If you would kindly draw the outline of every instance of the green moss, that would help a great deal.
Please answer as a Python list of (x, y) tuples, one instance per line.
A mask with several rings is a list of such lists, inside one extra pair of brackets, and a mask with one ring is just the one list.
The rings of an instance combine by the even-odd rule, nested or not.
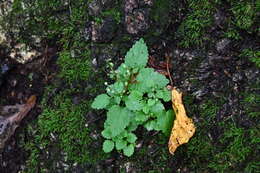
[[(179, 152), (183, 152), (187, 155), (183, 162), (189, 169), (195, 172), (255, 172), (259, 165), (257, 159), (257, 155), (260, 154), (255, 151), (260, 142), (259, 125), (246, 128), (241, 127), (239, 124), (234, 123), (233, 118), (228, 118), (222, 121), (218, 122), (215, 119), (216, 114), (219, 110), (222, 101), (214, 101), (208, 98), (207, 101), (200, 105), (198, 109), (195, 104), (193, 110), (194, 113), (200, 110), (199, 117), (199, 122), (196, 123), (196, 131), (195, 136), (191, 138), (190, 142), (187, 144), (187, 150), (184, 148), (180, 148)], [(254, 105), (257, 101), (255, 98), (256, 97), (253, 93), (254, 96), (250, 96), (245, 98), (247, 103), (247, 107), (255, 108)], [(215, 131), (221, 135), (214, 139), (212, 138), (211, 133)], [(248, 101), (254, 104), (252, 105), (248, 106)], [(192, 103), (189, 98), (186, 102)]]
[[(229, 123), (224, 126), (227, 126), (225, 131), (220, 141), (221, 146), (217, 148), (217, 151), (213, 159), (209, 165), (213, 170), (220, 172), (247, 172), (246, 169), (253, 169), (253, 167), (244, 169), (246, 168), (243, 166), (247, 166), (247, 162), (256, 159), (257, 155), (255, 154), (255, 150), (257, 146), (257, 143), (259, 143), (259, 132), (258, 132), (253, 128), (249, 130), (237, 127), (233, 124)], [(248, 135), (251, 131), (255, 135)]]
[(168, 0), (159, 0), (155, 1), (152, 7), (152, 10), (150, 14), (151, 14), (151, 18), (154, 22), (156, 26), (156, 31), (153, 31), (153, 35), (157, 36), (161, 34), (165, 28), (165, 25), (167, 25), (170, 19), (170, 14), (169, 16), (170, 11), (172, 8), (172, 1)]
[(255, 64), (259, 69), (260, 67), (260, 51), (258, 50), (248, 49), (244, 49), (239, 56), (242, 58), (248, 58), (251, 62), (255, 63)]
[[(42, 113), (39, 117), (36, 124), (37, 124), (36, 132), (31, 129), (34, 137), (34, 139), (26, 145), (27, 150), (29, 150), (31, 154), (27, 162), (27, 169), (31, 172), (36, 172), (34, 168), (40, 167), (44, 168), (49, 171), (56, 168), (55, 167), (56, 162), (61, 160), (67, 163), (92, 163), (98, 160), (103, 158), (104, 154), (102, 152), (98, 152), (93, 145), (93, 140), (90, 136), (90, 129), (85, 126), (86, 122), (85, 117), (89, 109), (89, 104), (88, 100), (83, 100), (78, 104), (73, 104), (72, 101), (73, 95), (78, 93), (72, 90), (66, 89), (65, 90), (55, 95), (50, 103), (45, 99), (43, 100), (42, 105), (44, 109)], [(47, 93), (51, 92), (53, 88), (50, 87)]]
[(224, 33), (224, 37), (236, 40), (240, 40), (241, 38), (240, 34), (239, 33), (236, 29), (232, 28), (228, 29), (228, 31)]
[(81, 26), (83, 26), (88, 18), (88, 3), (84, 0), (72, 1), (68, 4), (61, 0), (41, 0), (37, 1), (23, 0), (15, 0), (12, 6), (12, 11), (5, 16), (1, 22), (1, 26), (8, 31), (15, 32), (13, 38), (16, 41), (30, 45), (32, 44), (35, 36), (44, 39), (49, 40), (60, 38), (62, 33), (66, 30), (71, 27), (77, 30)]
[(255, 7), (255, 3), (254, 5), (253, 1), (232, 1), (231, 3), (232, 7), (231, 10), (235, 18), (234, 21), (235, 21), (235, 25), (241, 29), (249, 30), (253, 24), (256, 16)]
[(65, 50), (60, 53), (60, 56), (57, 63), (60, 67), (60, 70), (59, 77), (63, 78), (67, 81), (71, 83), (71, 82), (79, 80), (84, 80), (88, 79), (89, 73), (89, 68), (90, 64), (89, 59), (89, 52), (87, 51), (83, 52), (80, 56), (74, 55), (76, 54), (74, 50), (68, 51), (69, 50)]
[(196, 46), (196, 45), (200, 46), (202, 45), (204, 41), (208, 39), (205, 34), (207, 29), (212, 23), (212, 16), (214, 11), (215, 5), (214, 3), (210, 1), (204, 0), (195, 1), (189, 0), (188, 3), (189, 12), (188, 13), (184, 20), (178, 29), (178, 33), (177, 33), (180, 40), (180, 45), (184, 47)]
[(112, 16), (118, 25), (119, 24), (120, 24), (122, 16), (122, 11), (121, 13), (120, 8), (116, 7), (118, 8), (112, 8), (107, 10), (103, 12), (102, 12), (101, 16), (105, 17), (110, 16)]
[(257, 21), (257, 2), (251, 1), (245, 0), (247, 1), (241, 1), (229, 0), (230, 7), (229, 11), (231, 12), (231, 16), (228, 16), (227, 20), (226, 21), (226, 26), (222, 29), (225, 30), (224, 37), (230, 38), (233, 39), (238, 40), (242, 39), (242, 33), (240, 36), (240, 31), (243, 30), (249, 33), (258, 32)]

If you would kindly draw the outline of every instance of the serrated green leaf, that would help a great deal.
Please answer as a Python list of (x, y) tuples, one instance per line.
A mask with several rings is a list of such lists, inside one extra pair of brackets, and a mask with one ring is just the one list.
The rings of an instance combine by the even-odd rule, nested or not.
[(129, 133), (127, 137), (127, 141), (130, 143), (134, 143), (137, 139), (136, 135), (132, 133)]
[(119, 150), (123, 149), (127, 146), (127, 142), (125, 140), (119, 139), (121, 140), (118, 140), (114, 143), (116, 143), (116, 149)]
[[(127, 137), (128, 133), (128, 131), (127, 130), (123, 130), (120, 134), (115, 137), (118, 139), (122, 139), (126, 137)], [(114, 139), (114, 138), (113, 137), (113, 139)]]
[(130, 119), (133, 115), (127, 108), (123, 108), (117, 105), (113, 105), (109, 110), (107, 114), (107, 119), (105, 122), (107, 126), (107, 127), (111, 132), (111, 137), (114, 137), (121, 133), (125, 128), (129, 125)]
[(130, 95), (126, 98), (125, 103), (127, 108), (134, 111), (141, 110), (144, 104), (142, 100), (142, 93), (138, 91), (132, 91)]
[(141, 40), (137, 41), (127, 53), (125, 59), (125, 63), (128, 67), (135, 68), (142, 68), (146, 66), (148, 59), (148, 50), (146, 44), (145, 44), (143, 39), (139, 39)]
[(114, 94), (119, 94), (123, 93), (124, 89), (124, 85), (123, 82), (116, 82), (112, 85), (110, 85), (111, 93)]
[(130, 88), (132, 90), (137, 90), (143, 93), (149, 93), (154, 91), (155, 90), (160, 89), (164, 87), (169, 83), (168, 79), (164, 76), (154, 71), (154, 69), (150, 68), (144, 68), (140, 70), (139, 73), (136, 78), (137, 82), (138, 83), (133, 84)]
[(124, 156), (125, 155), (129, 157), (134, 153), (134, 145), (133, 144), (129, 144), (128, 146), (123, 149)]
[(114, 148), (114, 142), (110, 140), (105, 140), (103, 144), (103, 150), (106, 154), (107, 153), (111, 152)]
[(147, 114), (149, 113), (150, 107), (148, 105), (144, 105), (142, 110), (143, 110), (144, 113)]
[(157, 114), (166, 109), (164, 108), (163, 104), (159, 101), (158, 101), (154, 104), (156, 105), (153, 105), (150, 109), (150, 111), (156, 115)]
[(148, 99), (148, 103), (147, 101), (148, 106), (152, 106), (157, 102), (153, 99)]
[(110, 130), (108, 129), (106, 129), (101, 132), (101, 133), (103, 137), (107, 139), (111, 139), (111, 137), (112, 135)]
[(114, 97), (114, 102), (119, 105), (121, 101), (121, 98), (119, 97)]
[(133, 119), (130, 123), (128, 127), (127, 128), (128, 131), (132, 131), (136, 130), (137, 126), (138, 128), (139, 123), (135, 120)]
[(110, 98), (109, 96), (105, 94), (100, 94), (102, 95), (98, 95), (95, 99), (91, 106), (92, 108), (97, 109), (101, 109), (106, 108), (106, 107), (109, 103), (110, 102)]
[(167, 102), (171, 100), (171, 92), (169, 91), (165, 88), (161, 90), (157, 90), (156, 93), (156, 97), (159, 98), (163, 99), (166, 103)]
[(143, 122), (147, 121), (148, 117), (148, 116), (141, 112), (137, 112), (135, 115), (135, 120), (142, 123)]
[(160, 114), (159, 118), (158, 116), (158, 121), (157, 121), (159, 129), (160, 131), (161, 129), (163, 133), (167, 136), (169, 136), (170, 135), (173, 124), (174, 116), (174, 112), (171, 110), (170, 110), (165, 113)]

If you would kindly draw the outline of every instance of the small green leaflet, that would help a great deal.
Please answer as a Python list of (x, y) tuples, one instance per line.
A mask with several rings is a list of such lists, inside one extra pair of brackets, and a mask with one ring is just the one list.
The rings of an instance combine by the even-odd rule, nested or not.
[(133, 144), (129, 144), (128, 146), (123, 149), (124, 156), (125, 155), (129, 157), (134, 153), (134, 145)]
[(171, 100), (171, 92), (169, 91), (165, 88), (161, 89), (163, 90), (157, 90), (156, 93), (156, 97), (163, 99), (166, 103), (167, 102)]
[(156, 115), (157, 114), (166, 109), (164, 107), (163, 104), (159, 101), (157, 101), (150, 109), (150, 111)]
[(138, 40), (133, 46), (127, 53), (125, 59), (125, 63), (128, 67), (133, 68), (142, 68), (146, 66), (148, 59), (148, 50), (146, 45), (143, 39)]
[(137, 110), (141, 110), (144, 105), (144, 103), (142, 101), (142, 96), (143, 94), (141, 92), (137, 91), (133, 91), (127, 98), (125, 102), (126, 105), (128, 109), (135, 111)]
[(108, 129), (106, 129), (101, 132), (101, 133), (103, 137), (107, 139), (111, 139), (111, 137), (112, 135), (110, 130)]
[(132, 117), (132, 113), (126, 108), (121, 107), (117, 105), (114, 105), (108, 110), (106, 124), (107, 127), (105, 127), (111, 131), (111, 137), (114, 137), (118, 135), (129, 125), (130, 119)]
[(130, 143), (134, 143), (137, 139), (136, 135), (132, 133), (129, 133), (127, 137), (127, 141)]
[(147, 121), (148, 118), (149, 117), (142, 112), (136, 112), (135, 115), (135, 120), (142, 123), (146, 121)]
[(154, 69), (150, 68), (144, 68), (140, 70), (139, 74), (138, 74), (136, 79), (137, 81), (137, 83), (132, 86), (131, 90), (137, 90), (144, 93), (148, 93), (153, 91), (153, 89), (156, 90), (160, 89), (164, 87), (169, 83), (168, 79), (164, 76), (154, 71)]
[(127, 142), (125, 140), (119, 139), (120, 140), (116, 140), (116, 149), (119, 150), (123, 149), (127, 146)]
[(103, 144), (103, 151), (106, 153), (111, 152), (114, 148), (114, 142), (110, 140), (105, 140)]
[(105, 94), (100, 94), (102, 95), (98, 95), (95, 99), (91, 106), (92, 108), (97, 109), (102, 109), (106, 108), (106, 107), (109, 103), (110, 102), (110, 98), (109, 96)]
[(159, 130), (163, 130), (162, 131), (166, 136), (170, 136), (171, 131), (173, 124), (174, 116), (174, 112), (171, 110), (168, 111), (166, 112), (167, 113), (163, 112), (160, 114), (159, 114), (157, 122)]

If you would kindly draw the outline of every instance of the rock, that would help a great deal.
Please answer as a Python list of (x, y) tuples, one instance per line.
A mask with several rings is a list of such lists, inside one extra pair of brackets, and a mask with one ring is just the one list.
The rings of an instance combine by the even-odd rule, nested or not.
[(222, 39), (216, 43), (216, 50), (219, 51), (217, 52), (222, 54), (226, 53), (230, 46), (229, 46), (231, 41), (229, 39), (225, 38), (223, 39)]
[[(140, 2), (136, 0), (125, 0), (124, 8), (125, 16), (125, 24), (127, 32), (131, 34), (138, 34), (138, 33), (146, 31), (149, 27), (148, 10), (147, 8), (137, 8), (140, 7)], [(148, 2), (145, 1), (145, 4), (152, 4), (150, 1)]]
[(87, 23), (83, 33), (86, 40), (87, 41), (91, 40), (94, 42), (109, 42), (115, 37), (117, 30), (117, 24), (115, 20), (111, 17), (107, 17), (102, 21), (101, 25), (100, 23), (92, 22)]
[(96, 16), (97, 16), (101, 13), (102, 9), (102, 5), (100, 0), (94, 0), (90, 2), (89, 5), (89, 14), (93, 16), (93, 15)]
[(146, 31), (149, 28), (148, 11), (144, 9), (136, 9), (138, 10), (134, 10), (133, 14), (126, 15), (125, 18), (126, 29), (128, 33), (133, 34), (138, 34), (138, 33)]
[(214, 15), (214, 22), (217, 26), (222, 27), (223, 27), (223, 26), (225, 22), (226, 17), (224, 12), (219, 10), (218, 9)]
[(91, 39), (92, 35), (92, 24), (94, 24), (94, 22), (87, 22), (85, 26), (84, 31), (82, 33), (86, 41), (90, 41), (92, 38)]
[(11, 50), (11, 52), (9, 56), (13, 59), (19, 63), (25, 64), (31, 61), (35, 58), (41, 55), (41, 53), (35, 49), (32, 49), (27, 46), (28, 45), (22, 44), (16, 44)]
[(234, 73), (232, 77), (232, 81), (234, 82), (238, 82), (243, 80), (243, 75), (240, 73)]
[(11, 66), (6, 62), (0, 60), (0, 87), (1, 85), (3, 81), (2, 81), (4, 77), (8, 72), (11, 68)]
[(204, 88), (198, 90), (192, 93), (192, 95), (196, 97), (197, 100), (202, 100), (203, 95), (204, 96), (209, 92), (207, 88), (204, 87)]
[(92, 0), (89, 4), (89, 14), (92, 16), (97, 16), (101, 14), (101, 12), (110, 7), (114, 7), (115, 3), (115, 1), (113, 0)]
[[(10, 38), (15, 38), (21, 31), (18, 29), (13, 29), (9, 31), (4, 30), (0, 25), (0, 46), (10, 49), (10, 53), (8, 56), (20, 63), (24, 64), (30, 61), (34, 58), (40, 55), (40, 52), (35, 49), (29, 48), (28, 45), (16, 43), (16, 40)], [(12, 9), (13, 0), (8, 0), (4, 2), (0, 2), (0, 20), (9, 13)], [(38, 37), (34, 35), (31, 36), (32, 44), (35, 46), (41, 47), (40, 42), (41, 44), (41, 39)], [(10, 34), (6, 34), (8, 33), (12, 33), (13, 36), (9, 38)], [(21, 20), (22, 21), (28, 20), (27, 19), (28, 15), (25, 19)]]
[(99, 67), (105, 64), (106, 64), (106, 62), (110, 59), (114, 59), (112, 58), (117, 57), (117, 48), (112, 45), (108, 45), (106, 46), (99, 46), (101, 47), (96, 46), (92, 48), (92, 57), (96, 57), (94, 58), (93, 59), (94, 63), (98, 65), (95, 67)]
[(127, 15), (133, 13), (133, 10), (137, 8), (138, 6), (138, 1), (136, 0), (125, 0), (124, 9), (125, 14)]

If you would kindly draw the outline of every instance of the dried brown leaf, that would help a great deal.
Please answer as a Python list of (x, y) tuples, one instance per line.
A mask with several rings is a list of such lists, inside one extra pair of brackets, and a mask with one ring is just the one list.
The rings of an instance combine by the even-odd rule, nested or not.
[(19, 125), (19, 124), (23, 118), (27, 115), (34, 106), (36, 102), (36, 95), (35, 97), (34, 95), (30, 97), (25, 104), (21, 104), (11, 105), (4, 106), (0, 112), (0, 149), (4, 148), (5, 144), (6, 141), (14, 134), (15, 130)]
[(188, 118), (186, 114), (185, 108), (182, 102), (182, 93), (177, 91), (175, 88), (172, 91), (172, 106), (174, 110), (176, 117), (175, 121), (174, 119), (174, 124), (172, 129), (170, 138), (168, 144), (169, 152), (173, 155), (178, 146), (188, 142), (190, 138), (194, 135), (195, 131), (195, 126), (193, 123), (192, 119)]

